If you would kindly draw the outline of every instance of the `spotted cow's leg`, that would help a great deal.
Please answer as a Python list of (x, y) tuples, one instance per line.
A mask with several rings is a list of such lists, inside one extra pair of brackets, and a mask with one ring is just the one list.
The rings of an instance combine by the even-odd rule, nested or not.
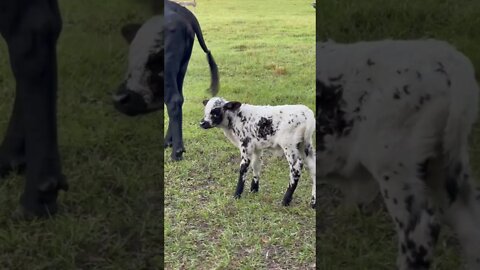
[(433, 253), (440, 229), (437, 219), (435, 209), (429, 206), (429, 200), (427, 196), (425, 184), (416, 170), (416, 165), (407, 166), (405, 162), (393, 168), (385, 169), (372, 173), (379, 184), (384, 201), (395, 224), (399, 242), (398, 243), (399, 251), (397, 259), (397, 265), (399, 270), (429, 269), (432, 262)]
[(242, 146), (240, 150), (241, 150), (241, 161), (239, 173), (239, 176), (235, 193), (234, 197), (238, 199), (240, 198), (242, 193), (243, 193), (245, 181), (246, 179), (246, 175), (248, 172), (249, 167), (251, 162), (251, 151), (248, 147), (244, 147)]
[(302, 156), (300, 152), (295, 145), (290, 145), (292, 146), (285, 147), (284, 150), (285, 155), (289, 164), (290, 172), (290, 181), (282, 202), (282, 205), (286, 206), (290, 205), (290, 203), (293, 197), (293, 194), (296, 188), (299, 181), (301, 175), (301, 171), (303, 167), (303, 162), (301, 156)]
[(304, 159), (311, 178), (312, 180), (312, 193), (311, 202), (310, 204), (312, 208), (315, 208), (316, 204), (316, 167), (315, 150), (312, 144), (308, 143), (305, 147), (304, 152)]
[(259, 188), (259, 182), (261, 167), (261, 161), (260, 157), (261, 153), (257, 152), (254, 152), (252, 156), (252, 157), (253, 179), (252, 179), (250, 192), (258, 192)]
[[(465, 255), (468, 270), (480, 269), (480, 192), (474, 189), (471, 177), (470, 168), (467, 162), (459, 162), (450, 168), (446, 180), (445, 185), (447, 206), (445, 210), (445, 215), (447, 223), (453, 228), (457, 235), (461, 246)], [(466, 151), (464, 154), (466, 161), (468, 154)]]

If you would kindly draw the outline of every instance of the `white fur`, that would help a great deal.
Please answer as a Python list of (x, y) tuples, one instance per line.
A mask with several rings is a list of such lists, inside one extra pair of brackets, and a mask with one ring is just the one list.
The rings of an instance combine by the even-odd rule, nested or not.
[[(317, 151), (317, 165), (319, 174), (328, 179), (341, 179), (343, 184), (350, 182), (350, 185), (363, 186), (362, 194), (377, 194), (371, 191), (380, 189), (390, 213), (396, 224), (399, 238), (398, 268), (403, 269), (427, 269), (414, 267), (415, 260), (421, 266), (421, 258), (430, 264), (433, 253), (432, 239), (429, 235), (431, 226), (436, 226), (443, 210), (447, 220), (463, 236), (469, 234), (473, 238), (460, 237), (467, 259), (468, 269), (480, 269), (480, 214), (478, 202), (474, 198), (474, 192), (471, 179), (468, 158), (468, 137), (478, 113), (478, 87), (471, 62), (462, 54), (447, 43), (435, 40), (395, 41), (388, 40), (376, 42), (361, 42), (353, 44), (338, 44), (331, 42), (317, 44), (317, 79), (324, 93), (336, 88), (341, 92), (343, 103), (338, 105), (345, 114), (343, 119), (353, 122), (348, 135), (328, 134), (319, 136), (324, 141), (325, 151)], [(419, 179), (419, 164), (429, 159), (426, 179)], [(408, 248), (404, 254), (401, 245), (406, 245), (407, 238), (415, 243), (416, 248)], [(373, 198), (358, 198), (358, 192), (350, 191), (350, 195), (363, 202), (369, 201)], [(420, 246), (426, 249), (426, 254), (414, 256)], [(445, 187), (449, 183), (458, 186), (458, 191)], [(453, 203), (449, 198), (449, 191), (457, 194)], [(431, 207), (436, 210), (433, 216), (426, 213)], [(461, 172), (456, 172), (455, 168), (460, 163)], [(322, 110), (320, 106), (318, 114), (321, 120)], [(365, 184), (374, 181), (378, 184)], [(407, 231), (408, 224), (413, 224)]]

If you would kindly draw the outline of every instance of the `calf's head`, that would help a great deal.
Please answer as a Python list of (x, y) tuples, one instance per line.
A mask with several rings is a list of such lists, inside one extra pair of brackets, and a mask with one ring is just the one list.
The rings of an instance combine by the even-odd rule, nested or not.
[(122, 33), (124, 37), (130, 45), (128, 57), (128, 67), (125, 80), (121, 83), (113, 97), (114, 106), (118, 111), (131, 116), (152, 112), (163, 108), (164, 78), (164, 47), (163, 24), (163, 16), (159, 15), (153, 17), (142, 25), (136, 24), (128, 24), (122, 28)]
[(241, 104), (240, 102), (234, 101), (230, 102), (218, 97), (211, 98), (213, 99), (203, 101), (204, 107), (205, 105), (204, 112), (204, 118), (200, 122), (200, 128), (207, 129), (215, 127), (227, 126), (228, 122), (227, 121), (227, 114), (234, 112), (240, 108)]

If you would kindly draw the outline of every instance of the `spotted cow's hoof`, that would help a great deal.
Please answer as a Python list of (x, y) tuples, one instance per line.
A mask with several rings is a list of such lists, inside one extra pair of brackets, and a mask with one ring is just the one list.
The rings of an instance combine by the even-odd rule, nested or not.
[(282, 201), (282, 205), (285, 206), (289, 206), (291, 202), (292, 199), (290, 198), (284, 198)]
[(257, 193), (259, 190), (259, 183), (254, 181), (253, 182), (252, 180), (251, 185), (250, 191), (253, 193)]
[(313, 196), (310, 203), (311, 208), (314, 209), (316, 208), (316, 200)]
[(241, 198), (241, 194), (234, 194), (234, 199), (238, 200), (239, 199)]

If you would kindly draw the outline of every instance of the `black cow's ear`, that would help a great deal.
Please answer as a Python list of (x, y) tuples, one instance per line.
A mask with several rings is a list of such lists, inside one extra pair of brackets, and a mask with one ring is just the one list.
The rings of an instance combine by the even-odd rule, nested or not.
[(141, 25), (142, 24), (126, 24), (128, 25), (124, 25), (121, 30), (122, 35), (126, 41), (130, 44), (134, 38), (138, 30), (140, 29)]
[(235, 110), (239, 109), (242, 104), (241, 103), (236, 101), (231, 101), (233, 102), (228, 102), (222, 107), (226, 110), (237, 111)]
[(208, 100), (203, 100), (203, 102), (202, 102), (204, 106), (206, 106), (209, 100), (207, 99)]

